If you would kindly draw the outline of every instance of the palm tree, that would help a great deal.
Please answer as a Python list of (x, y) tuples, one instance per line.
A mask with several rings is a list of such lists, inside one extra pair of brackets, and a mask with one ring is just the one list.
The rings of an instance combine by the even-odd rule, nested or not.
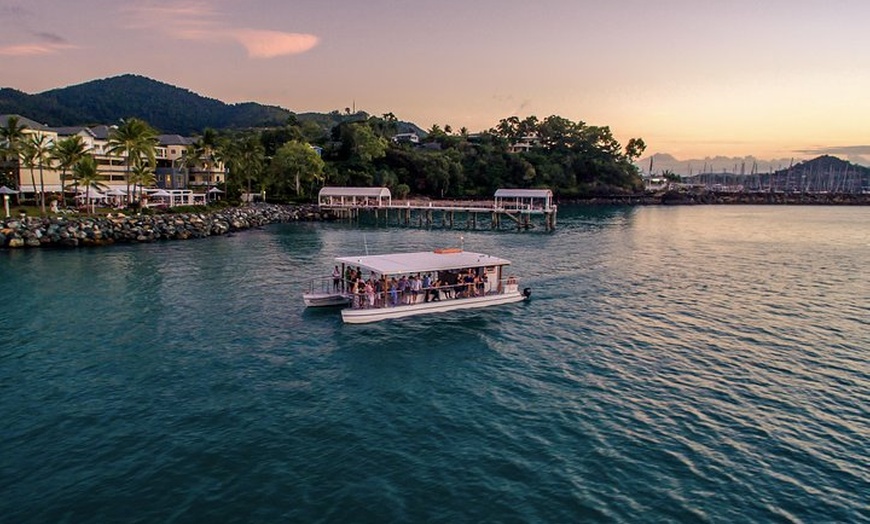
[(57, 142), (53, 146), (51, 154), (53, 159), (57, 161), (61, 171), (60, 180), (63, 205), (66, 206), (65, 191), (66, 187), (65, 183), (67, 171), (70, 169), (86, 154), (87, 146), (80, 135), (73, 135)]
[(230, 183), (232, 182), (233, 188), (241, 188), (240, 176), (241, 148), (243, 140), (240, 138), (235, 140), (226, 140), (221, 145), (220, 158), (224, 165), (225, 178), (224, 179), (224, 191), (229, 193), (230, 189)]
[[(0, 128), (0, 145), (2, 145), (2, 151), (5, 171), (9, 174), (12, 185), (17, 188), (20, 184), (19, 177), (19, 166), (21, 153), (26, 137), (24, 130), (26, 126), (21, 124), (18, 116), (9, 116), (5, 126)], [(12, 183), (12, 173), (14, 173), (14, 183)]]
[[(224, 190), (228, 191), (229, 164), (233, 161), (233, 153), (230, 139), (226, 137), (219, 137), (213, 155), (216, 166), (220, 165), (222, 169)], [(220, 181), (215, 179), (215, 185), (217, 186)]]
[(25, 167), (29, 168), (31, 180), (32, 190), (34, 197), (34, 204), (36, 201), (36, 197), (37, 191), (34, 170), (36, 163), (36, 152), (29, 141), (26, 141), (21, 145), (20, 156), (21, 161)]
[(215, 130), (210, 128), (206, 128), (202, 136), (197, 139), (194, 144), (194, 149), (198, 156), (198, 160), (202, 163), (204, 171), (208, 173), (208, 180), (206, 180), (206, 185), (212, 185), (212, 178), (215, 166), (220, 162), (224, 160), (224, 151), (225, 147), (221, 142), (221, 138)]
[(73, 166), (73, 173), (77, 180), (79, 185), (83, 186), (86, 190), (85, 195), (85, 200), (87, 207), (88, 213), (90, 216), (92, 208), (89, 197), (91, 188), (98, 190), (105, 188), (105, 185), (100, 182), (96, 161), (93, 156), (85, 155)]
[(40, 191), (40, 204), (41, 212), (44, 216), (45, 211), (44, 168), (47, 162), (50, 167), (51, 161), (50, 154), (52, 145), (47, 135), (40, 133), (29, 134), (26, 144), (28, 146), (32, 172), (33, 164), (39, 169)]
[(135, 118), (121, 120), (121, 125), (111, 131), (109, 135), (109, 154), (126, 155), (126, 170), (125, 175), (127, 194), (127, 201), (128, 205), (131, 199), (130, 188), (130, 175), (136, 158), (145, 158), (151, 165), (155, 165), (155, 151), (158, 143), (156, 130), (143, 120)]
[(134, 199), (136, 195), (136, 188), (139, 187), (139, 196), (141, 199), (141, 194), (144, 188), (153, 186), (156, 182), (156, 179), (154, 171), (152, 167), (146, 163), (142, 162), (138, 162), (133, 167), (131, 174), (131, 182), (133, 183), (134, 191)]
[[(251, 194), (251, 187), (252, 179), (259, 179), (264, 167), (265, 161), (265, 150), (259, 136), (254, 135), (250, 135), (240, 142), (236, 142), (233, 161), (230, 164), (231, 173), (235, 175), (243, 175), (246, 179), (247, 193), (249, 199)], [(239, 185), (241, 185), (241, 180), (239, 180)]]
[(681, 177), (670, 169), (665, 169), (667, 170), (662, 171), (661, 176), (670, 182), (681, 182)]
[(197, 168), (200, 163), (200, 158), (198, 149), (195, 144), (189, 144), (183, 153), (181, 159), (181, 164), (185, 174), (185, 179), (182, 185), (186, 188), (190, 183), (190, 177), (191, 171)]
[(18, 116), (9, 116), (5, 126), (0, 128), (0, 141), (2, 141), (7, 154), (11, 156), (20, 151), (20, 149), (26, 137), (24, 130), (26, 126), (21, 124)]

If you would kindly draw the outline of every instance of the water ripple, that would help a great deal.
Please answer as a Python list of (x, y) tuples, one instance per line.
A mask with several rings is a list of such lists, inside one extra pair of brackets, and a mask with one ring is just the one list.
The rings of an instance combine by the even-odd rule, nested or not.
[(306, 279), (320, 275), (329, 259), (370, 248), (373, 252), (420, 249), (457, 244), (458, 232), (323, 224), (277, 226), (219, 239), (90, 250), (1, 253), (0, 294), (6, 298), (0, 321), (0, 413), (6, 423), (0, 434), (0, 512), (8, 522), (75, 521), (220, 522), (868, 522), (870, 412), (870, 289), (864, 269), (868, 256), (865, 208), (700, 208), (564, 209), (555, 234), (462, 233), (466, 248), (508, 255), (533, 292), (533, 301), (503, 308), (359, 326), (343, 325), (334, 312), (304, 311), (297, 300)]

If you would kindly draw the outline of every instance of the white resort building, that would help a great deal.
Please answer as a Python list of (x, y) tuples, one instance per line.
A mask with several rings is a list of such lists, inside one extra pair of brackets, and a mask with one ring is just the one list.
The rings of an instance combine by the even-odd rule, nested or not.
[[(223, 162), (203, 154), (195, 148), (196, 140), (192, 138), (169, 134), (157, 136), (154, 172), (157, 189), (186, 192), (175, 195), (169, 202), (187, 203), (204, 201), (204, 197), (187, 195), (187, 191), (197, 195), (206, 195), (226, 181), (226, 167)], [(59, 141), (72, 136), (80, 136), (87, 152), (96, 160), (101, 185), (105, 188), (104, 193), (127, 195), (127, 168), (126, 155), (122, 153), (111, 154), (109, 142), (112, 126), (101, 125), (92, 127), (81, 126), (52, 128), (20, 115), (0, 115), (0, 126), (6, 126), (10, 117), (17, 117), (25, 137), (44, 135), (46, 147), (50, 147)], [(17, 171), (12, 176), (21, 195), (28, 198), (43, 191), (56, 194), (62, 191), (61, 170), (47, 157), (40, 168), (38, 163), (26, 161), (22, 153), (17, 164), (6, 167)], [(72, 193), (72, 172), (66, 171), (66, 193)], [(34, 174), (31, 178), (31, 165)]]

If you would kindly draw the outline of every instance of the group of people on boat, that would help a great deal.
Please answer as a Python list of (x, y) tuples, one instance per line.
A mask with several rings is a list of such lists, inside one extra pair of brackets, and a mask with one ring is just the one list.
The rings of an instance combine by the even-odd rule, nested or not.
[(372, 272), (366, 280), (359, 268), (347, 267), (343, 276), (337, 265), (333, 272), (333, 291), (347, 293), (352, 296), (352, 307), (357, 309), (391, 307), (451, 299), (468, 298), (485, 295), (487, 291), (487, 276), (483, 268), (468, 268), (460, 270), (441, 271), (422, 274), (421, 273), (396, 276), (377, 275)]

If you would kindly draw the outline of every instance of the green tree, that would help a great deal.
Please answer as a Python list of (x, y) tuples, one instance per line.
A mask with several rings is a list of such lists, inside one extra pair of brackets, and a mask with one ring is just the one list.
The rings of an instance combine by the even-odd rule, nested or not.
[(349, 136), (352, 159), (366, 163), (384, 157), (388, 146), (388, 142), (385, 138), (377, 136), (370, 127), (364, 124), (356, 123), (349, 126)]
[(61, 185), (62, 202), (65, 207), (66, 199), (65, 195), (66, 185), (66, 175), (78, 161), (86, 155), (87, 147), (83, 139), (80, 135), (73, 135), (57, 142), (53, 145), (51, 153), (52, 157), (58, 164), (61, 169), (60, 179)]
[(612, 134), (611, 129), (607, 126), (586, 126), (582, 131), (581, 136), (585, 143), (589, 145), (595, 152), (596, 156), (608, 156), (618, 160), (621, 156), (621, 147)]
[(512, 116), (501, 120), (500, 121), (496, 128), (490, 130), (491, 133), (507, 140), (512, 143), (516, 141), (519, 136), (519, 126), (520, 122), (518, 116)]
[(630, 162), (633, 162), (641, 156), (646, 149), (646, 145), (642, 138), (631, 138), (628, 142), (625, 148), (625, 154), (627, 158)]
[(288, 125), (278, 128), (264, 130), (261, 136), (261, 142), (265, 151), (265, 155), (273, 157), (281, 146), (286, 143), (292, 141), (305, 141), (306, 139), (302, 128), (294, 118)]
[(237, 164), (238, 170), (245, 178), (247, 185), (247, 194), (250, 196), (252, 192), (252, 180), (259, 180), (265, 164), (265, 149), (258, 136), (252, 135), (247, 137), (238, 144), (237, 153)]
[(520, 139), (531, 136), (534, 136), (538, 134), (538, 130), (539, 122), (536, 116), (532, 115), (523, 120), (519, 123), (517, 131)]
[(225, 147), (219, 135), (214, 129), (206, 128), (201, 136), (197, 138), (194, 144), (194, 151), (198, 157), (199, 164), (201, 165), (204, 172), (208, 173), (207, 185), (218, 182), (213, 179), (214, 173), (217, 166), (223, 159)]
[(19, 117), (15, 116), (9, 116), (6, 121), (6, 125), (0, 128), (0, 148), (2, 146), (4, 183), (10, 183), (8, 184), (18, 189), (20, 183), (19, 178), (19, 169), (21, 157), (21, 153), (26, 137), (24, 131), (26, 128), (20, 121)]
[(136, 158), (145, 159), (151, 166), (155, 165), (155, 158), (157, 142), (157, 132), (146, 122), (137, 118), (123, 119), (121, 125), (111, 130), (109, 134), (109, 146), (108, 153), (125, 156), (125, 175), (127, 194), (127, 203), (130, 203), (132, 196), (130, 190), (131, 181), (130, 175)]
[(137, 199), (137, 187), (138, 189), (138, 196), (141, 200), (142, 192), (146, 187), (153, 187), (156, 183), (156, 178), (154, 170), (150, 164), (140, 161), (135, 163), (131, 171), (130, 177), (130, 181), (133, 186), (133, 199)]
[(40, 188), (38, 192), (40, 195), (40, 208), (43, 215), (45, 214), (44, 168), (48, 162), (50, 166), (50, 156), (51, 144), (48, 137), (43, 133), (32, 133), (27, 136), (22, 153), (25, 164), (30, 170), (34, 195), (37, 193), (34, 175), (34, 167), (38, 168), (39, 172)]
[(86, 155), (77, 162), (73, 167), (73, 173), (79, 185), (85, 188), (85, 201), (89, 216), (92, 211), (92, 207), (89, 196), (92, 188), (97, 191), (105, 189), (105, 185), (101, 183), (96, 161), (93, 156)]
[(191, 176), (191, 172), (197, 169), (201, 162), (198, 147), (194, 144), (190, 144), (186, 146), (181, 158), (181, 165), (185, 175), (183, 186), (186, 187), (190, 184)]
[(31, 160), (35, 163), (39, 170), (40, 190), (40, 208), (43, 215), (46, 213), (45, 204), (44, 169), (46, 166), (51, 167), (51, 156), (50, 156), (52, 144), (48, 136), (43, 133), (33, 133), (28, 138), (27, 144), (30, 149)]
[(2, 143), (4, 156), (8, 159), (17, 159), (26, 137), (24, 131), (27, 127), (20, 122), (19, 116), (9, 116), (6, 121), (6, 125), (0, 128), (0, 143)]
[(367, 124), (374, 132), (378, 136), (388, 139), (390, 139), (398, 133), (398, 121), (393, 113), (387, 113), (379, 117), (370, 117), (367, 122)]
[(243, 148), (246, 142), (251, 141), (259, 145), (259, 137), (255, 134), (238, 135), (232, 139), (227, 138), (222, 139), (220, 147), (221, 153), (221, 159), (224, 164), (226, 176), (224, 186), (228, 199), (232, 195), (233, 198), (237, 197), (242, 192), (245, 167), (245, 161), (243, 157)]
[(410, 192), (410, 187), (406, 184), (402, 183), (404, 184), (399, 184), (396, 188), (397, 197), (400, 199), (405, 199), (408, 195)]
[(671, 170), (667, 169), (660, 174), (663, 178), (669, 181), (678, 183), (682, 181), (680, 176)]
[(552, 115), (544, 119), (538, 126), (538, 133), (542, 146), (552, 151), (576, 149), (581, 139), (581, 134), (585, 127), (585, 123), (581, 122), (575, 123), (560, 116)]
[(25, 167), (29, 168), (32, 190), (34, 197), (34, 204), (36, 201), (37, 189), (34, 169), (37, 163), (37, 152), (28, 138), (23, 144), (20, 151), (21, 160)]
[(314, 144), (318, 144), (322, 145), (325, 141), (328, 135), (328, 129), (326, 129), (321, 125), (314, 121), (305, 121), (300, 124), (301, 132), (301, 140)]
[(293, 188), (297, 197), (303, 195), (303, 184), (312, 184), (323, 179), (324, 162), (314, 149), (310, 145), (296, 141), (291, 141), (279, 148), (269, 167), (268, 173), (270, 176), (268, 180), (271, 191), (279, 195), (286, 195), (289, 191), (289, 181), (293, 181)]

